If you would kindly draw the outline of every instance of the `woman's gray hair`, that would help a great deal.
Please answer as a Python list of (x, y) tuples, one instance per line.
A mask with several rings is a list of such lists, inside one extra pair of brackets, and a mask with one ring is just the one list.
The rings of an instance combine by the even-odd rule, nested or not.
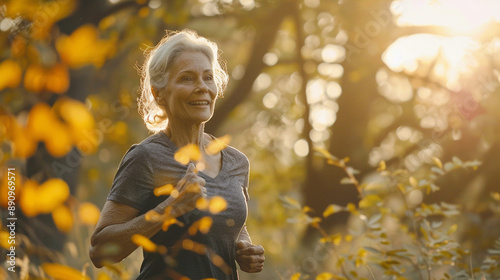
[(141, 79), (140, 96), (138, 99), (138, 109), (148, 129), (153, 132), (156, 133), (166, 128), (168, 123), (168, 117), (164, 109), (157, 103), (153, 94), (152, 89), (158, 92), (166, 86), (169, 78), (169, 71), (177, 57), (182, 53), (186, 51), (193, 51), (200, 52), (206, 55), (211, 63), (214, 73), (214, 78), (217, 88), (217, 97), (222, 97), (228, 81), (228, 75), (226, 71), (224, 62), (219, 60), (219, 52), (217, 44), (199, 35), (194, 31), (187, 29), (177, 32), (168, 32), (156, 46), (146, 52), (146, 59), (141, 70)]

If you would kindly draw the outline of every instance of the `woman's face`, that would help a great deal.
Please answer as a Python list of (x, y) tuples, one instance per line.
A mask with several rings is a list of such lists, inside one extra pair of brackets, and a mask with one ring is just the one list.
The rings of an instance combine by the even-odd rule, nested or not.
[(165, 109), (170, 122), (182, 122), (188, 125), (204, 123), (212, 117), (217, 97), (217, 87), (214, 78), (213, 68), (207, 56), (200, 52), (187, 51), (179, 55), (175, 60), (169, 72), (169, 79), (167, 85), (162, 91), (162, 96), (165, 101)]

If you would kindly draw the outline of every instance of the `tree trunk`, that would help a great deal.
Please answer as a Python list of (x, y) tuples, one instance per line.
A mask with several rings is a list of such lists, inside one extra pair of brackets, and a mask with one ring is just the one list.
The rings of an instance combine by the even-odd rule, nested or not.
[[(346, 58), (342, 64), (344, 72), (341, 82), (342, 94), (337, 101), (339, 106), (336, 122), (331, 128), (331, 141), (329, 151), (338, 158), (350, 157), (349, 165), (365, 174), (372, 169), (368, 164), (368, 154), (370, 149), (365, 142), (366, 126), (370, 117), (370, 104), (378, 95), (375, 75), (378, 69), (382, 66), (381, 55), (388, 43), (385, 41), (392, 26), (389, 18), (381, 19), (382, 16), (390, 17), (388, 6), (388, 1), (345, 1), (340, 10), (342, 28), (348, 33), (349, 39), (346, 45)], [(340, 184), (340, 180), (347, 176), (342, 169), (324, 163), (324, 159), (316, 159), (313, 164), (307, 167), (307, 173), (303, 189), (305, 204), (315, 209), (317, 215), (320, 215), (329, 204), (345, 205), (350, 202), (356, 203), (359, 195), (353, 185)], [(337, 213), (324, 220), (322, 225), (327, 229), (346, 223), (348, 213)], [(304, 236), (304, 242), (314, 242), (314, 237), (318, 234), (316, 229), (309, 227)]]

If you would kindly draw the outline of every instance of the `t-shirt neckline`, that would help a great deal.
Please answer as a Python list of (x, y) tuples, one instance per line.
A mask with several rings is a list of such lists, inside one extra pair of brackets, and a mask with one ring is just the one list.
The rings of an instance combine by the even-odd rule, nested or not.
[[(214, 180), (220, 177), (221, 174), (225, 167), (224, 160), (226, 155), (225, 154), (225, 149), (223, 149), (219, 152), (221, 152), (221, 167), (218, 173), (213, 177), (207, 174), (200, 170), (198, 173), (199, 174), (206, 178), (213, 180)], [(175, 152), (179, 149), (171, 140), (168, 136), (163, 130), (161, 133), (169, 146), (174, 149)], [(208, 133), (207, 133), (214, 141), (216, 138), (216, 137)]]

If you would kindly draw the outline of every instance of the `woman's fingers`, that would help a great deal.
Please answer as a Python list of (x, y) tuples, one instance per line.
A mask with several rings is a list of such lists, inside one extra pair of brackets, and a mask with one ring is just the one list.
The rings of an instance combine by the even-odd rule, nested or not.
[(245, 262), (246, 263), (264, 263), (265, 259), (265, 256), (261, 254), (262, 255), (242, 255), (238, 258), (241, 260)]
[(262, 261), (253, 261), (255, 262), (249, 261), (249, 260), (244, 258), (239, 261), (240, 267), (243, 271), (252, 273), (255, 272), (261, 272), (264, 266), (264, 262)]
[(264, 249), (261, 245), (252, 245), (245, 248), (239, 249), (237, 250), (237, 254), (244, 255), (255, 255), (264, 254), (265, 250)]
[(247, 242), (246, 243), (240, 242), (237, 245), (236, 257), (241, 269), (246, 272), (253, 273), (262, 271), (264, 264), (265, 259), (264, 252), (264, 248), (259, 245), (253, 245)]

